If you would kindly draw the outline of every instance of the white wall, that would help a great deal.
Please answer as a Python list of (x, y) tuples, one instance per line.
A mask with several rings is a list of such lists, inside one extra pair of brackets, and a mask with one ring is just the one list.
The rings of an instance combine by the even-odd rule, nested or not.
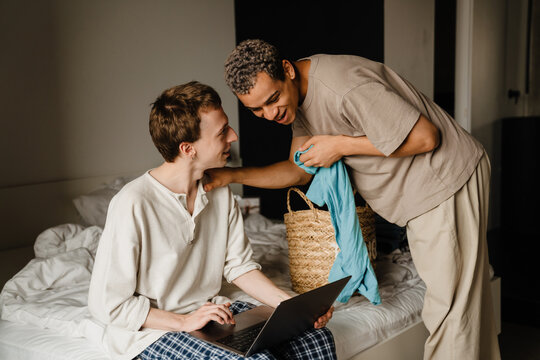
[(472, 46), (471, 101), (471, 134), (484, 145), (492, 163), (492, 174), (490, 204), (490, 218), (489, 229), (500, 226), (500, 179), (501, 175), (500, 156), (501, 143), (500, 134), (496, 131), (500, 126), (500, 120), (506, 116), (505, 105), (507, 101), (505, 76), (507, 4), (507, 0), (474, 0)]
[[(506, 74), (513, 71), (508, 69), (508, 58), (514, 54), (507, 55), (507, 29), (511, 29), (509, 43), (515, 49), (515, 43), (521, 41), (521, 32), (515, 34), (517, 26), (521, 26), (519, 21), (512, 20), (512, 14), (523, 14), (521, 5), (513, 4), (512, 0), (458, 0), (457, 22), (456, 73), (456, 119), (484, 145), (492, 162), (492, 186), (490, 208), (490, 228), (498, 226), (500, 221), (500, 134), (497, 133), (498, 123), (502, 118), (519, 112), (506, 97), (507, 83), (514, 81), (520, 76), (521, 71), (507, 78)], [(385, 0), (385, 63), (410, 81), (429, 97), (433, 97), (434, 15), (434, 2), (429, 0), (413, 0), (409, 1)], [(527, 0), (518, 0), (521, 4)], [(512, 10), (507, 14), (507, 7)], [(507, 27), (507, 20), (512, 24)]]
[[(149, 104), (166, 88), (192, 80), (198, 80), (214, 87), (220, 94), (233, 127), (238, 129), (237, 102), (223, 81), (223, 62), (235, 44), (233, 0), (168, 1), (122, 0), (58, 0), (54, 1), (0, 0), (0, 111), (1, 129), (0, 136), (1, 188), (27, 184), (144, 170), (160, 163), (161, 159), (148, 134)], [(237, 155), (239, 150), (236, 144), (232, 151)]]
[[(21, 185), (143, 170), (158, 164), (162, 160), (150, 141), (147, 128), (149, 105), (164, 88), (195, 79), (213, 85), (221, 95), (233, 127), (238, 128), (237, 102), (223, 81), (223, 61), (235, 44), (233, 0), (168, 1), (120, 0), (55, 0), (0, 0), (0, 160), (2, 164), (0, 189)], [(506, 99), (505, 92), (512, 82), (521, 81), (521, 70), (512, 72), (513, 49), (520, 46), (522, 21), (512, 20), (514, 15), (523, 16), (523, 0), (465, 0), (473, 3), (472, 24), (471, 132), (485, 145), (492, 160), (493, 169), (491, 227), (498, 224), (500, 164), (498, 154), (500, 143), (496, 133), (496, 122), (505, 116), (522, 114), (522, 110)], [(385, 0), (385, 62), (417, 86), (428, 96), (433, 96), (433, 70), (434, 4), (428, 0)], [(238, 145), (233, 148), (238, 158)]]
[(434, 90), (434, 82), (433, 78), (434, 68), (434, 28), (435, 8), (433, 0), (385, 0), (384, 11), (384, 63), (412, 83), (429, 98), (433, 98)]

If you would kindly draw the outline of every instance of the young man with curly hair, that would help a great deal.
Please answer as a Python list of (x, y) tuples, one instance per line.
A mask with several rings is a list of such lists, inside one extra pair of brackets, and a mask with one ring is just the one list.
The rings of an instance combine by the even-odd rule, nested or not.
[(207, 185), (207, 189), (235, 182), (261, 188), (281, 188), (309, 182), (312, 177), (294, 164), (294, 152), (310, 149), (299, 158), (308, 167), (329, 167), (341, 158), (350, 170), (351, 182), (373, 210), (390, 222), (406, 227), (411, 253), (420, 276), (427, 285), (422, 316), (430, 335), (425, 343), (424, 359), (500, 359), (492, 305), (486, 235), (487, 230), (490, 164), (484, 148), (441, 108), (387, 66), (358, 56), (338, 55), (315, 55), (295, 61), (282, 59), (275, 47), (262, 40), (245, 40), (234, 49), (225, 63), (225, 77), (228, 85), (245, 107), (259, 117), (292, 127), (293, 137), (288, 160), (262, 167), (226, 168), (209, 171), (212, 181)]

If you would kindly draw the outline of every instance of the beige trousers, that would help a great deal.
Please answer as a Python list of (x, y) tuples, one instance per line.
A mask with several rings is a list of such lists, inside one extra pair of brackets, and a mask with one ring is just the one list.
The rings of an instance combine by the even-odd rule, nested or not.
[(465, 185), (452, 197), (430, 211), (409, 221), (407, 225), (407, 232), (411, 253), (416, 267), (427, 288), (425, 296), (422, 317), (430, 334), (425, 344), (424, 359), (449, 359), (456, 360), (479, 359), (483, 360), (500, 359), (500, 352), (495, 328), (494, 313), (491, 295), (487, 243), (486, 237), (488, 216), (490, 169), (488, 157), (484, 155), (474, 173)]

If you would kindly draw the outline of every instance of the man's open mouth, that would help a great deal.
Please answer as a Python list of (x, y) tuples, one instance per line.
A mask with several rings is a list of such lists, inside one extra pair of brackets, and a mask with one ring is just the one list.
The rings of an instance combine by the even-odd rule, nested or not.
[(277, 118), (276, 121), (279, 122), (280, 122), (285, 118), (287, 113), (287, 109), (286, 108), (282, 115)]

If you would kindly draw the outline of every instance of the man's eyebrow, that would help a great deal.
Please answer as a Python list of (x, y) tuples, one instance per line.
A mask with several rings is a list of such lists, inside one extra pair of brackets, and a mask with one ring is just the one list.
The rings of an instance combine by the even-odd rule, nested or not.
[[(266, 105), (271, 102), (279, 92), (279, 90), (277, 90), (271, 95), (270, 95), (264, 103), (264, 105)], [(255, 110), (260, 109), (260, 105), (259, 107), (246, 107), (251, 110)]]

